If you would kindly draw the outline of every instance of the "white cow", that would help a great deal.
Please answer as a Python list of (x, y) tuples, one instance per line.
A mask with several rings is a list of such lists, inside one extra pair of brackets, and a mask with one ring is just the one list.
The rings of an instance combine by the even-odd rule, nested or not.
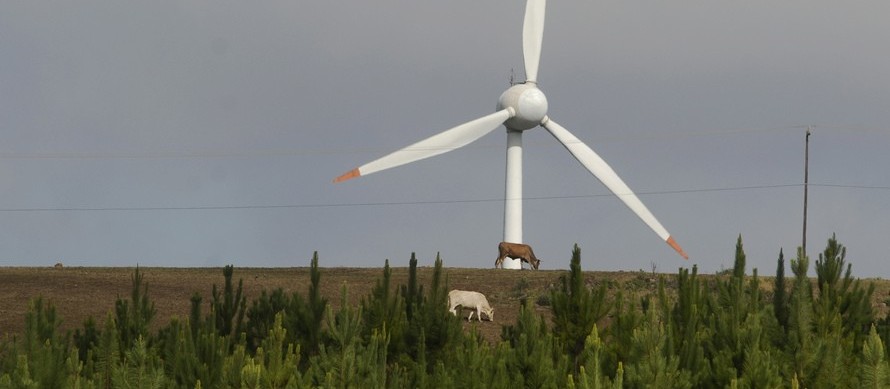
[[(485, 296), (478, 292), (473, 291), (451, 290), (448, 295), (449, 309), (452, 314), (457, 315), (456, 309), (459, 305), (462, 311), (464, 309), (474, 310), (480, 323), (482, 320), (481, 313), (485, 313), (488, 317), (489, 321), (493, 321), (494, 310), (489, 304)], [(472, 310), (466, 320), (470, 321), (474, 313)]]

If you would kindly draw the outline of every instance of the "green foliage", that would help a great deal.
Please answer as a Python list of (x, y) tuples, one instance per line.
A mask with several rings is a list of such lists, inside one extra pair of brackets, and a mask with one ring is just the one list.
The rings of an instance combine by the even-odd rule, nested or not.
[(15, 371), (17, 373), (12, 376), (13, 382), (18, 382), (25, 387), (29, 387), (32, 382), (38, 384), (42, 387), (61, 387), (65, 380), (66, 360), (68, 356), (68, 343), (67, 336), (63, 336), (58, 333), (58, 328), (61, 322), (56, 313), (55, 307), (49, 302), (45, 302), (41, 296), (29, 302), (29, 308), (26, 314), (22, 347), (14, 352), (19, 358), (28, 357), (24, 360), (18, 359)]
[(94, 379), (98, 382), (99, 386), (105, 388), (112, 388), (112, 381), (113, 371), (120, 361), (122, 357), (120, 350), (120, 336), (118, 332), (118, 326), (113, 315), (109, 312), (105, 321), (105, 327), (101, 334), (99, 341), (99, 346), (97, 349), (97, 360), (95, 370), (93, 374)]
[(192, 387), (199, 382), (208, 387), (216, 387), (222, 383), (226, 372), (224, 368), (225, 359), (230, 353), (230, 342), (228, 337), (220, 336), (213, 320), (204, 320), (193, 334), (190, 323), (182, 323), (177, 320), (173, 320), (168, 327), (159, 332), (159, 346), (165, 365), (165, 370), (170, 374), (173, 381), (180, 387)]
[(811, 282), (807, 275), (809, 260), (799, 247), (797, 258), (791, 260), (791, 269), (795, 276), (789, 301), (789, 321), (786, 342), (786, 352), (791, 360), (791, 367), (798, 382), (802, 380), (806, 383), (807, 378), (812, 370), (813, 362), (815, 335), (813, 331), (813, 292)]
[(553, 335), (547, 328), (543, 319), (534, 313), (527, 305), (522, 305), (516, 325), (503, 326), (501, 338), (510, 345), (511, 352), (507, 361), (507, 370), (512, 374), (523, 376), (525, 387), (538, 388), (557, 388), (564, 387), (565, 375), (560, 373), (566, 371), (568, 360), (559, 351), (559, 345)]
[[(377, 280), (370, 294), (361, 300), (361, 311), (363, 316), (362, 337), (365, 341), (369, 341), (374, 334), (386, 332), (391, 339), (403, 339), (405, 335), (407, 320), (405, 309), (405, 303), (402, 297), (396, 293), (391, 284), (391, 270), (388, 259), (385, 263), (382, 278)], [(388, 353), (397, 354), (404, 350), (404, 342), (388, 342)]]
[(862, 365), (859, 371), (860, 377), (860, 383), (862, 388), (883, 388), (890, 387), (890, 369), (885, 358), (885, 354), (884, 345), (877, 333), (876, 328), (872, 326), (863, 346), (863, 350)]
[[(186, 319), (175, 318), (152, 335), (149, 329), (154, 313), (140, 270), (135, 270), (130, 300), (119, 299), (100, 326), (91, 318), (73, 333), (60, 333), (55, 307), (39, 298), (30, 302), (22, 336), (0, 342), (0, 388), (304, 388), (308, 387), (439, 388), (755, 388), (890, 387), (890, 365), (886, 357), (886, 337), (890, 332), (890, 318), (875, 319), (869, 303), (873, 289), (852, 278), (844, 247), (832, 237), (816, 265), (817, 291), (808, 275), (809, 259), (800, 251), (790, 262), (794, 278), (784, 278), (784, 256), (780, 252), (772, 296), (762, 294), (756, 268), (746, 275), (746, 256), (739, 236), (733, 268), (710, 280), (698, 275), (698, 268), (680, 269), (676, 277), (660, 277), (657, 290), (611, 283), (612, 297), (606, 301), (606, 284), (592, 289), (580, 268), (580, 249), (575, 245), (569, 270), (551, 292), (552, 322), (548, 322), (522, 297), (517, 321), (502, 326), (500, 341), (486, 342), (477, 330), (496, 323), (463, 324), (447, 310), (447, 276), (440, 257), (425, 284), (419, 281), (416, 256), (412, 253), (406, 285), (394, 285), (388, 261), (373, 290), (356, 305), (349, 305), (346, 284), (336, 310), (321, 297), (321, 274), (316, 253), (313, 257), (309, 288), (306, 292), (263, 291), (249, 303), (241, 285), (234, 286), (232, 266), (225, 267), (223, 288), (213, 288), (207, 315), (202, 313), (202, 297), (197, 293), (190, 298), (191, 309)], [(520, 278), (508, 295), (528, 295), (528, 281)]]
[(76, 347), (78, 352), (78, 360), (91, 365), (95, 363), (95, 355), (92, 351), (99, 344), (99, 334), (100, 334), (95, 321), (91, 316), (83, 322), (83, 330), (76, 328), (73, 338), (74, 347)]
[(750, 312), (742, 324), (741, 339), (743, 344), (742, 351), (743, 363), (736, 381), (739, 388), (775, 388), (781, 386), (781, 375), (779, 369), (779, 364), (781, 357), (781, 352), (772, 346), (768, 334), (770, 328), (778, 328), (778, 324), (765, 307), (760, 311)]
[(322, 346), (318, 355), (313, 357), (309, 374), (312, 378), (313, 385), (326, 387), (357, 388), (384, 388), (387, 376), (387, 353), (389, 338), (385, 331), (374, 330), (367, 343), (362, 340), (362, 309), (350, 307), (347, 302), (347, 290), (345, 285), (342, 290), (342, 300), (337, 314), (328, 313), (327, 320), (328, 336), (332, 341)]
[[(615, 294), (612, 321), (604, 330), (605, 336), (610, 342), (604, 344), (597, 333), (596, 340), (597, 353), (596, 357), (598, 361), (594, 366), (602, 364), (606, 370), (614, 370), (621, 361), (628, 361), (630, 350), (622, 345), (630, 344), (633, 336), (633, 331), (641, 325), (643, 320), (643, 314), (633, 298), (624, 298), (623, 292), (619, 291)], [(590, 363), (587, 359), (591, 357), (588, 351), (590, 347), (591, 335), (589, 334), (585, 340), (585, 350), (580, 357), (586, 366)], [(597, 373), (591, 370), (591, 366), (587, 366), (586, 371), (594, 376)]]
[(286, 321), (286, 328), (288, 332), (294, 334), (294, 342), (300, 344), (302, 357), (306, 358), (317, 353), (322, 337), (322, 327), (323, 317), (328, 304), (327, 300), (321, 296), (321, 272), (318, 266), (318, 253), (314, 252), (310, 267), (310, 284), (307, 298), (303, 299), (301, 295), (295, 293), (292, 297), (292, 315), (290, 320)]
[(132, 348), (125, 351), (122, 363), (113, 367), (112, 378), (113, 387), (118, 388), (135, 388), (158, 389), (167, 387), (163, 369), (149, 351), (143, 338), (139, 338), (135, 340)]
[(511, 351), (504, 343), (502, 347), (490, 347), (473, 328), (467, 335), (463, 337), (461, 343), (450, 350), (448, 360), (448, 373), (455, 387), (462, 388), (471, 387), (508, 387), (511, 383), (510, 379), (517, 377), (506, 372), (505, 364), (503, 370), (491, 369), (499, 362), (506, 362), (512, 355), (506, 355)]
[(760, 306), (756, 294), (757, 288), (746, 288), (745, 281), (745, 268), (746, 256), (744, 252), (741, 236), (739, 236), (736, 246), (734, 267), (730, 277), (717, 279), (716, 284), (716, 299), (709, 299), (707, 321), (714, 334), (709, 337), (710, 346), (706, 348), (705, 357), (711, 361), (710, 385), (720, 387), (728, 386), (732, 380), (740, 376), (743, 370), (745, 361), (744, 347), (748, 346), (744, 342), (743, 324), (752, 313), (752, 309)]
[(784, 332), (788, 331), (789, 312), (787, 291), (785, 281), (785, 264), (783, 251), (780, 249), (779, 257), (777, 261), (777, 267), (773, 289), (773, 309), (774, 315), (777, 321), (782, 328)]
[(246, 312), (247, 321), (246, 328), (247, 343), (250, 351), (255, 351), (260, 345), (269, 332), (273, 327), (276, 317), (280, 313), (292, 312), (291, 300), (290, 296), (286, 295), (283, 289), (279, 287), (271, 292), (263, 290), (258, 298), (252, 301), (251, 306)]
[[(604, 345), (598, 333), (595, 325), (590, 335), (586, 338), (585, 343), (584, 358), (585, 364), (579, 368), (579, 373), (575, 376), (569, 375), (566, 387), (571, 388), (591, 389), (622, 388), (624, 387), (623, 383), (624, 371), (622, 363), (618, 362), (614, 380), (612, 382), (609, 377), (603, 374), (600, 363)], [(576, 387), (575, 380), (579, 381)]]
[[(680, 269), (677, 278), (677, 294), (676, 301), (669, 310), (671, 319), (665, 328), (668, 333), (666, 349), (670, 352), (677, 353), (679, 367), (690, 372), (692, 383), (699, 384), (710, 376), (710, 366), (705, 356), (705, 347), (713, 333), (710, 328), (705, 326), (707, 322), (707, 310), (711, 301), (703, 290), (702, 282), (698, 280), (697, 266), (693, 266), (691, 273), (688, 269)], [(663, 279), (659, 284), (659, 295), (660, 305), (665, 306), (669, 304), (668, 299), (664, 291), (664, 284)], [(667, 307), (662, 309), (668, 311)]]
[[(268, 334), (264, 339), (262, 346), (258, 348), (254, 358), (246, 361), (241, 373), (242, 386), (262, 388), (283, 388), (297, 385), (304, 382), (298, 369), (300, 358), (299, 346), (286, 341), (286, 330), (283, 326), (283, 313), (278, 313), (275, 318), (273, 325)], [(232, 365), (238, 366), (237, 362)]]
[(121, 353), (125, 350), (132, 348), (138, 338), (148, 338), (149, 335), (148, 330), (150, 324), (156, 313), (156, 309), (153, 302), (151, 302), (147, 294), (148, 290), (147, 285), (143, 280), (143, 274), (141, 274), (138, 265), (131, 279), (132, 281), (131, 295), (129, 300), (118, 298), (115, 304), (116, 322), (118, 326), (117, 330), (120, 337), (121, 347)]
[(234, 271), (234, 265), (228, 265), (223, 268), (224, 282), (223, 291), (219, 292), (215, 284), (212, 289), (211, 312), (213, 313), (217, 331), (222, 336), (236, 336), (242, 332), (242, 325), (245, 311), (246, 301), (246, 297), (242, 295), (243, 291), (243, 280), (239, 278), (237, 289), (234, 288), (232, 278)]
[(418, 281), (416, 272), (417, 260), (413, 252), (409, 265), (409, 274), (408, 285), (402, 287), (402, 293), (405, 309), (406, 327), (402, 344), (407, 354), (414, 362), (405, 364), (414, 365), (414, 372), (415, 382), (423, 382), (428, 374), (433, 372), (437, 361), (445, 357), (448, 346), (461, 335), (461, 329), (459, 321), (448, 311), (447, 300), (448, 291), (441, 258), (437, 255), (429, 288), (429, 294), (425, 296), (423, 288), (418, 286)]
[(584, 362), (581, 358), (586, 338), (599, 320), (606, 316), (609, 310), (605, 300), (606, 292), (605, 285), (601, 285), (598, 289), (592, 290), (585, 285), (584, 275), (580, 265), (580, 248), (575, 244), (572, 254), (569, 273), (560, 277), (560, 288), (552, 292), (551, 303), (554, 324), (553, 331), (555, 336), (561, 343), (565, 352), (569, 357), (576, 369)]
[(7, 373), (0, 377), (0, 387), (6, 388), (27, 389), (36, 389), (41, 388), (40, 384), (32, 378), (27, 355), (19, 355), (15, 358), (16, 362), (14, 369), (11, 373)]
[(832, 235), (816, 263), (816, 268), (819, 292), (819, 297), (815, 304), (816, 324), (817, 328), (832, 328), (832, 321), (837, 320), (839, 314), (844, 334), (852, 336), (854, 347), (858, 350), (874, 320), (874, 316), (870, 301), (874, 290), (873, 284), (867, 288), (862, 287), (859, 280), (855, 280), (852, 276), (852, 264), (846, 263), (846, 248), (836, 240), (836, 235)]
[(665, 349), (667, 336), (665, 336), (663, 323), (656, 316), (654, 310), (648, 311), (642, 326), (634, 330), (632, 340), (630, 357), (625, 367), (626, 373), (625, 382), (628, 388), (690, 388), (692, 385), (690, 381), (690, 372), (679, 368), (679, 360)]

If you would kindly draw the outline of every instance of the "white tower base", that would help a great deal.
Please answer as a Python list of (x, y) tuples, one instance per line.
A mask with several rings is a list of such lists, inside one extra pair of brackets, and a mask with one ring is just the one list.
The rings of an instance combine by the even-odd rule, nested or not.
[[(505, 201), (504, 224), (504, 241), (512, 243), (522, 243), (522, 132), (508, 129), (507, 134), (506, 169)], [(504, 269), (522, 269), (521, 260), (508, 257), (504, 259), (503, 266)]]

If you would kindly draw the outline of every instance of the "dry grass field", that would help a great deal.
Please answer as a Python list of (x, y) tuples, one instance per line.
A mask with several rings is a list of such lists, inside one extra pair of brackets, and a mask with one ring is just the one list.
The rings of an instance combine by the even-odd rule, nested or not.
[[(66, 267), (62, 268), (0, 267), (0, 336), (14, 335), (22, 332), (29, 301), (41, 296), (53, 304), (62, 320), (62, 331), (80, 327), (86, 318), (93, 317), (100, 323), (113, 310), (116, 298), (129, 298), (134, 268), (94, 268)], [(558, 286), (560, 277), (566, 270), (530, 271), (510, 271), (491, 269), (445, 268), (449, 289), (477, 290), (485, 294), (495, 309), (495, 322), (468, 323), (464, 326), (475, 326), (489, 341), (499, 338), (502, 325), (514, 323), (518, 313), (521, 297), (526, 296), (532, 304), (542, 295), (549, 296), (550, 288)], [(221, 287), (224, 281), (221, 268), (140, 268), (148, 288), (148, 294), (158, 310), (153, 324), (155, 329), (168, 323), (171, 317), (187, 317), (192, 294), (202, 295), (206, 313), (214, 283)], [(305, 295), (309, 284), (309, 268), (235, 268), (234, 280), (242, 279), (248, 304), (264, 290), (272, 290), (280, 287), (289, 292), (297, 291)], [(371, 290), (382, 274), (382, 268), (321, 268), (322, 292), (335, 310), (340, 304), (342, 287), (347, 287), (349, 304), (358, 304)], [(605, 283), (610, 290), (640, 295), (655, 292), (659, 275), (640, 272), (585, 272), (589, 286)], [(874, 304), (880, 318), (886, 315), (890, 280), (864, 280), (875, 283)], [(408, 267), (393, 268), (393, 286), (407, 283)], [(418, 267), (419, 285), (428, 285), (433, 272), (432, 267)], [(772, 286), (770, 277), (761, 277), (761, 285), (769, 293)], [(539, 313), (549, 317), (549, 308), (535, 305)], [(667, 286), (673, 285), (676, 276), (666, 275)]]

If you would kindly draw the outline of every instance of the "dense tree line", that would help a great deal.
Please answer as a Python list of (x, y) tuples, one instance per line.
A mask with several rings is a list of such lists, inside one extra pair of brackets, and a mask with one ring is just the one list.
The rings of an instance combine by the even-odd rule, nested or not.
[(607, 292), (605, 284), (593, 287), (580, 269), (580, 249), (575, 245), (568, 270), (541, 303), (549, 304), (553, 319), (545, 320), (523, 301), (517, 322), (502, 327), (500, 342), (487, 342), (473, 329), (464, 331), (459, 320), (447, 311), (447, 276), (438, 257), (430, 284), (418, 285), (417, 261), (412, 253), (407, 285), (393, 285), (388, 260), (373, 290), (356, 305), (346, 304), (347, 288), (342, 288), (343, 302), (335, 311), (320, 294), (321, 274), (316, 253), (311, 261), (310, 285), (305, 294), (278, 289), (267, 291), (248, 303), (230, 265), (223, 270), (223, 287), (214, 287), (207, 306), (199, 294), (192, 296), (189, 317), (174, 319), (153, 333), (149, 329), (156, 312), (138, 267), (132, 277), (132, 292), (128, 299), (119, 299), (100, 327), (92, 318), (72, 333), (61, 333), (54, 306), (40, 297), (30, 302), (23, 334), (0, 342), (0, 388), (407, 388), (652, 388), (815, 388), (890, 387), (890, 367), (885, 356), (890, 327), (887, 317), (877, 319), (870, 303), (874, 288), (852, 277), (845, 249), (833, 236), (815, 263), (816, 280), (808, 278), (809, 259), (799, 251), (789, 264), (793, 275), (786, 278), (784, 255), (780, 250), (773, 289), (762, 288), (756, 269), (747, 276), (742, 239), (737, 239), (734, 268), (704, 281), (694, 267), (660, 279), (655, 293), (626, 290)]

